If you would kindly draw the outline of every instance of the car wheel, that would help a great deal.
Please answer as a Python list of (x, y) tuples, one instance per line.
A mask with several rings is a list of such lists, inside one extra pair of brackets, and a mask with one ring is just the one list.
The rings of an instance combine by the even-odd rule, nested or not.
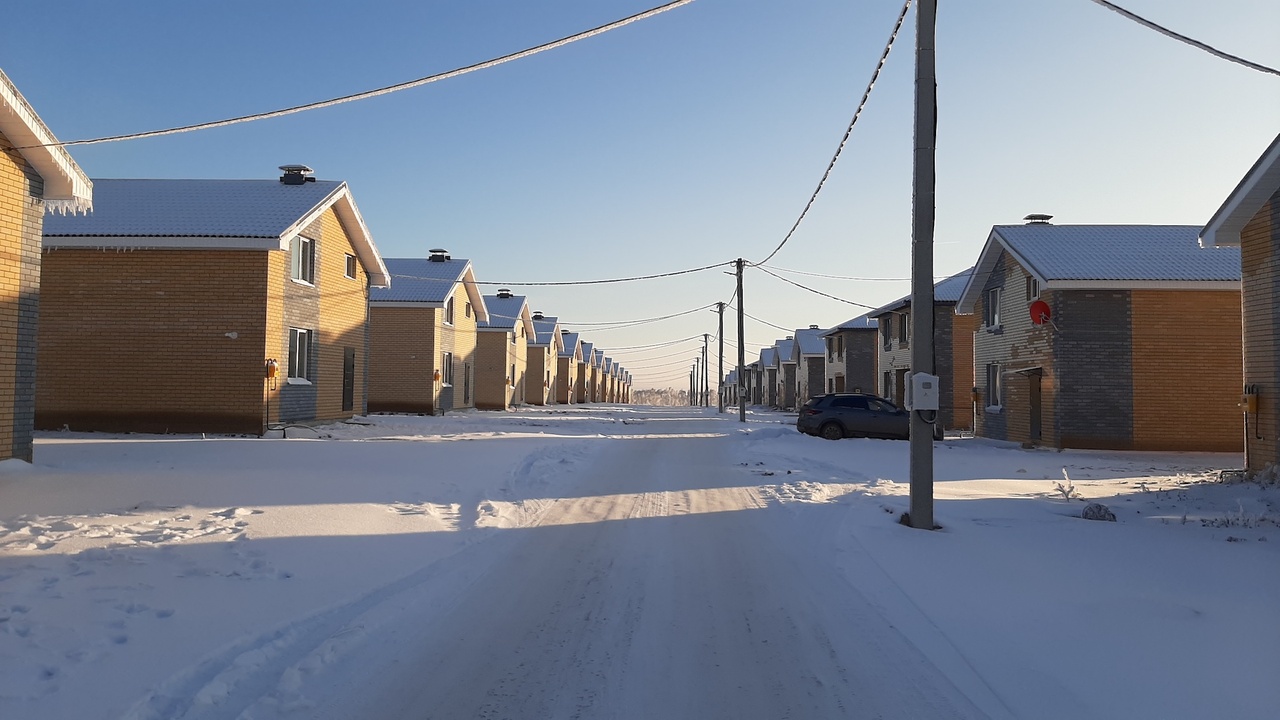
[(819, 433), (822, 438), (830, 440), (838, 440), (844, 438), (844, 432), (840, 425), (834, 422), (829, 422), (821, 426)]

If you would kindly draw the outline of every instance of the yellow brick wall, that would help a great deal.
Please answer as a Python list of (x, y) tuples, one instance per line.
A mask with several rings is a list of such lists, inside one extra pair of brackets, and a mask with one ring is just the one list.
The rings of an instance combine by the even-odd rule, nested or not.
[[(320, 322), (318, 330), (318, 368), (321, 381), (317, 389), (317, 420), (330, 420), (348, 418), (365, 412), (365, 373), (367, 361), (366, 328), (368, 301), (368, 276), (360, 262), (356, 261), (356, 277), (346, 278), (346, 255), (356, 255), (350, 237), (333, 208), (329, 208), (321, 217), (322, 232), (321, 245), (317, 248), (316, 281), (320, 302)], [(346, 348), (354, 349), (354, 395), (352, 410), (342, 410), (344, 354)]]
[(1280, 463), (1280, 365), (1277, 357), (1280, 352), (1280, 324), (1277, 320), (1276, 308), (1280, 306), (1280, 192), (1276, 192), (1241, 232), (1243, 283), (1243, 322), (1246, 339), (1243, 361), (1243, 383), (1259, 386), (1258, 413), (1249, 415), (1247, 466), (1252, 473)]
[(369, 399), (369, 412), (416, 412), (433, 413), (435, 404), (436, 388), (433, 382), (433, 373), (437, 367), (435, 336), (435, 316), (438, 310), (433, 308), (393, 307), (375, 306), (371, 308), (370, 334)]
[(96, 430), (261, 432), (263, 419), (263, 349), (269, 347), (266, 322), (268, 262), (277, 253), (229, 250), (129, 250), (58, 249), (44, 251), (41, 314), (38, 345), (36, 419), (37, 427)]
[[(474, 307), (468, 314), (469, 295), (464, 284), (458, 282), (451, 293), (455, 303), (454, 322), (452, 326), (441, 323), (437, 330), (437, 351), (435, 357), (435, 363), (443, 363), (443, 352), (452, 352), (454, 365), (454, 381), (452, 409), (474, 407), (474, 366), (476, 361), (477, 329)], [(464, 397), (466, 381), (464, 375), (467, 364), (472, 365), (473, 383), (470, 400)], [(443, 318), (443, 309), (438, 316)]]
[(4, 135), (0, 133), (0, 460), (16, 457), (31, 461), (31, 391), (29, 374), (25, 382), (19, 381), (19, 352), (30, 352), (31, 348), (21, 348), (24, 342), (29, 343), (29, 330), (20, 334), (20, 300), (24, 291), (29, 293), (38, 292), (39, 244), (43, 207), (39, 177)]
[(514, 361), (513, 346), (508, 332), (489, 330), (480, 330), (477, 335), (476, 366), (476, 388), (475, 407), (479, 409), (505, 409), (513, 402), (512, 389), (509, 385), (510, 366)]
[(1238, 405), (1242, 384), (1241, 295), (1235, 291), (1169, 291), (1133, 290), (1132, 301), (1134, 449), (1237, 451), (1243, 450), (1243, 417)]

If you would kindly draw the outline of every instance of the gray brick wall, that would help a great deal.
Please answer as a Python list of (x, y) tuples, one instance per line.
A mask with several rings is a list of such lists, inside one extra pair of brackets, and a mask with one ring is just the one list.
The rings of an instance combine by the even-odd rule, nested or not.
[(44, 211), (43, 196), (43, 181), (32, 169), (27, 174), (31, 196), (23, 208), (21, 254), (19, 261), (19, 292), (17, 314), (14, 391), (14, 403), (12, 456), (30, 462), (33, 458), (33, 433), (35, 409), (35, 383), (37, 336), (39, 304), (42, 223)]
[(1075, 290), (1058, 293), (1054, 318), (1060, 331), (1054, 337), (1058, 393), (1055, 416), (1060, 445), (1064, 447), (1111, 449), (1128, 449), (1133, 443), (1133, 407), (1131, 319), (1130, 292), (1115, 290)]
[[(285, 277), (283, 312), (287, 346), (287, 334), (290, 328), (308, 329), (313, 331), (310, 362), (312, 384), (291, 384), (286, 381), (281, 386), (279, 408), (280, 422), (304, 422), (317, 418), (318, 395), (317, 388), (326, 379), (321, 377), (319, 358), (320, 290), (316, 287), (308, 286), (290, 279), (291, 263), (286, 262), (284, 268)], [(320, 268), (322, 255), (326, 250), (321, 224), (318, 220), (303, 230), (301, 234), (315, 242), (315, 266)], [(282, 363), (284, 369), (288, 367), (287, 360)], [(341, 376), (333, 380), (341, 384)]]

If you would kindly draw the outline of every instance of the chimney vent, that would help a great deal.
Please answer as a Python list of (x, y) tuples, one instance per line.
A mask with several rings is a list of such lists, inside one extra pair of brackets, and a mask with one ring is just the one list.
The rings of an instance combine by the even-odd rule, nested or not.
[(787, 336), (786, 335), (785, 340), (791, 341), (789, 340), (794, 340), (794, 336)]
[(447, 249), (438, 248), (429, 250), (430, 254), (428, 258), (430, 262), (444, 262), (450, 260), (451, 257)]
[(532, 317), (536, 320), (543, 320), (545, 315), (540, 311), (535, 311)]
[(285, 165), (278, 168), (284, 173), (280, 178), (280, 182), (285, 185), (302, 185), (308, 182), (315, 182), (315, 178), (310, 175), (314, 172), (310, 167), (303, 165)]
[(513, 297), (511, 290), (506, 288), (500, 288), (497, 292), (497, 298), (508, 299)]
[(1023, 218), (1029, 224), (1050, 224), (1049, 221), (1054, 216), (1046, 214), (1035, 213), (1029, 214)]
[(811, 324), (809, 327), (809, 329), (814, 330), (819, 329), (819, 326), (815, 324)]

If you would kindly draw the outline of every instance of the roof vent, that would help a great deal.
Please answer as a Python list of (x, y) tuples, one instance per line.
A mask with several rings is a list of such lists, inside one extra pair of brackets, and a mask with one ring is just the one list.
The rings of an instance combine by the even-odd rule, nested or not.
[(786, 335), (785, 340), (791, 341), (789, 340), (794, 340), (794, 336), (787, 336)]
[(429, 250), (430, 254), (428, 258), (430, 262), (444, 262), (450, 260), (451, 258), (449, 251), (445, 249), (438, 248)]
[(819, 326), (815, 324), (811, 324), (808, 329), (815, 330), (819, 329)]
[(561, 329), (561, 333), (562, 335), (566, 335), (570, 334), (570, 330), (566, 329)]
[(310, 175), (314, 172), (310, 167), (303, 165), (285, 165), (278, 168), (284, 173), (280, 178), (280, 182), (285, 185), (302, 185), (308, 182), (315, 182), (315, 178)]
[(1054, 216), (1046, 214), (1035, 213), (1029, 214), (1023, 218), (1029, 224), (1050, 224), (1049, 221)]
[(497, 291), (497, 298), (508, 299), (513, 297), (511, 290), (506, 288), (502, 288)]
[(540, 311), (535, 311), (532, 317), (536, 320), (543, 320), (545, 315)]

